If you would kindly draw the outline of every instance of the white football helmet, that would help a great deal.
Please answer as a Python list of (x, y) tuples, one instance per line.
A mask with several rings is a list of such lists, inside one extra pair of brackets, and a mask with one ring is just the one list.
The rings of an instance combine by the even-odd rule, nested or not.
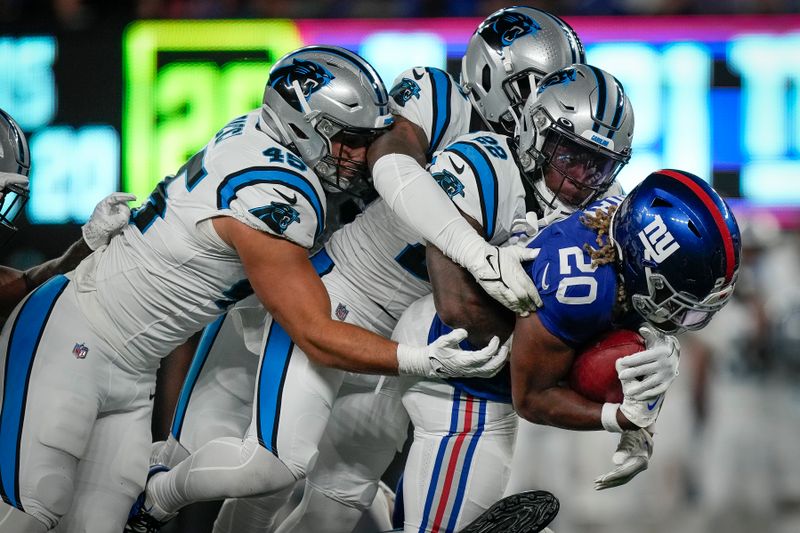
[(526, 101), (517, 133), (520, 164), (528, 177), (532, 176), (535, 191), (547, 207), (556, 208), (561, 204), (571, 211), (585, 206), (595, 200), (609, 188), (620, 170), (630, 159), (634, 125), (634, 115), (632, 106), (620, 82), (607, 72), (591, 65), (574, 65), (554, 72), (542, 79), (535, 92)]
[(332, 140), (353, 148), (366, 147), (375, 137), (391, 125), (393, 120), (388, 107), (388, 94), (383, 82), (372, 66), (359, 56), (343, 48), (332, 46), (309, 46), (297, 50), (283, 57), (272, 67), (263, 98), (262, 116), (267, 124), (282, 137), (282, 142), (296, 150), (305, 163), (314, 169), (328, 189), (345, 190), (359, 177), (366, 175), (366, 164), (362, 161), (354, 161), (332, 153)]
[(519, 6), (502, 9), (494, 13), (482, 22), (469, 41), (466, 53), (462, 60), (461, 83), (468, 92), (473, 106), (489, 128), (498, 133), (512, 134), (516, 123), (511, 113), (519, 114), (526, 99), (539, 80), (548, 73), (575, 63), (585, 63), (584, 49), (576, 33), (568, 24), (558, 17), (540, 9)]

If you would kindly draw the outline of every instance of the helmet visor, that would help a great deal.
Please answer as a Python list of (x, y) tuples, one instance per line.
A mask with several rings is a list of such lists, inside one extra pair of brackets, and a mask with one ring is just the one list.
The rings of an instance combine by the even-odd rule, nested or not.
[(613, 181), (624, 164), (618, 157), (607, 150), (600, 150), (598, 146), (575, 141), (564, 134), (550, 134), (545, 143), (543, 150), (551, 165), (561, 173), (565, 175), (578, 187), (604, 191)]

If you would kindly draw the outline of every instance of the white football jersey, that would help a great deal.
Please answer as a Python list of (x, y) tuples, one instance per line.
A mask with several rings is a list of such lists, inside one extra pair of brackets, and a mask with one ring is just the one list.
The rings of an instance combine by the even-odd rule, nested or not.
[[(341, 273), (390, 316), (395, 322), (412, 302), (431, 291), (425, 260), (425, 248), (421, 237), (398, 219), (381, 198), (372, 204), (354, 221), (333, 234), (325, 247)], [(514, 220), (525, 216), (525, 195), (519, 170), (510, 151), (507, 137), (492, 133), (481, 132), (461, 136), (443, 151), (437, 154), (429, 170), (437, 182), (460, 209), (481, 224), (489, 241), (498, 245), (504, 243), (511, 234), (511, 226)]]
[(324, 229), (326, 203), (324, 191), (315, 173), (296, 155), (273, 140), (260, 117), (260, 109), (231, 121), (173, 177), (164, 178), (149, 198), (132, 216), (130, 225), (104, 249), (99, 250), (80, 265), (74, 274), (81, 306), (95, 329), (118, 350), (140, 362), (165, 355), (252, 291), (237, 253), (219, 238), (210, 222), (213, 217), (230, 216), (256, 229), (291, 241), (305, 248), (311, 248)]
[(401, 116), (422, 128), (428, 141), (427, 156), (429, 160), (434, 152), (442, 149), (469, 130), (472, 108), (466, 93), (450, 74), (440, 69), (431, 67), (416, 67), (403, 72), (396, 78), (390, 94), (390, 109), (392, 114)]
[(499, 134), (488, 132), (475, 132), (461, 136), (436, 155), (428, 171), (461, 211), (478, 222), (483, 229), (486, 240), (495, 245), (502, 245), (511, 235), (511, 227), (515, 219), (524, 218), (526, 212), (525, 197), (521, 171), (515, 161), (511, 139)]

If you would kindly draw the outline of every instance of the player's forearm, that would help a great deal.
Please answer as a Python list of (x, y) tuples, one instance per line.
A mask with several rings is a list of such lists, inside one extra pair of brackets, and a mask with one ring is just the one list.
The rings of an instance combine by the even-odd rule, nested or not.
[(432, 245), (428, 245), (426, 251), (426, 260), (429, 274), (433, 288), (434, 300), (437, 312), (444, 323), (453, 328), (463, 328), (469, 332), (468, 340), (475, 346), (485, 346), (495, 335), (503, 341), (509, 337), (514, 327), (515, 315), (484, 292), (468, 272), (448, 258)]
[(29, 293), (55, 275), (66, 273), (74, 269), (91, 251), (82, 238), (71, 246), (61, 257), (53, 259), (24, 271), (20, 271), (4, 267), (0, 276), (0, 319), (5, 319), (19, 302)]
[(29, 269), (25, 273), (29, 292), (57, 274), (63, 274), (73, 270), (86, 257), (92, 253), (92, 251), (82, 237), (70, 246), (66, 252), (61, 256)]
[(0, 267), (0, 322), (6, 318), (20, 301), (26, 296), (29, 291), (25, 283), (24, 272), (6, 267)]
[(302, 329), (294, 335), (290, 335), (298, 346), (302, 349), (311, 360), (318, 364), (347, 371), (362, 373), (394, 375), (398, 374), (397, 351), (397, 343), (357, 326), (331, 319)]
[[(603, 405), (586, 399), (566, 387), (552, 387), (544, 390), (519, 392), (515, 390), (513, 395), (514, 407), (518, 414), (532, 423), (551, 426), (570, 430), (583, 431), (604, 430), (601, 418)], [(622, 429), (630, 430), (639, 428), (626, 419), (621, 413), (617, 411), (617, 419)]]

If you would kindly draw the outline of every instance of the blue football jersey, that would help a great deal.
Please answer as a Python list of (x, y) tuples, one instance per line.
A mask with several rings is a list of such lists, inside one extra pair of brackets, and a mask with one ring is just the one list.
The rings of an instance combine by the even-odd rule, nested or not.
[[(620, 203), (622, 197), (611, 197), (592, 204), (585, 210), (574, 213), (569, 218), (545, 228), (527, 247), (541, 249), (537, 259), (526, 266), (526, 271), (534, 282), (543, 301), (543, 307), (537, 311), (537, 316), (548, 331), (570, 346), (577, 347), (611, 328), (617, 289), (617, 271), (611, 264), (594, 266), (585, 245), (599, 248), (596, 231), (586, 226), (581, 220), (585, 213)], [(601, 243), (608, 242), (605, 235)]]
[[(592, 266), (592, 260), (583, 245), (588, 244), (595, 248), (599, 248), (596, 231), (586, 226), (580, 219), (585, 213), (619, 204), (622, 197), (610, 197), (597, 202), (561, 221), (545, 227), (527, 247), (541, 250), (537, 259), (524, 267), (536, 286), (543, 301), (543, 307), (537, 310), (537, 316), (548, 331), (568, 345), (577, 348), (613, 326), (617, 286), (617, 271), (611, 264)], [(507, 366), (493, 378), (485, 379), (472, 378), (448, 380), (454, 387), (477, 397), (494, 401), (511, 402), (510, 370)], [(429, 342), (451, 330), (437, 315), (434, 319), (429, 334)], [(475, 350), (465, 340), (461, 348)]]

